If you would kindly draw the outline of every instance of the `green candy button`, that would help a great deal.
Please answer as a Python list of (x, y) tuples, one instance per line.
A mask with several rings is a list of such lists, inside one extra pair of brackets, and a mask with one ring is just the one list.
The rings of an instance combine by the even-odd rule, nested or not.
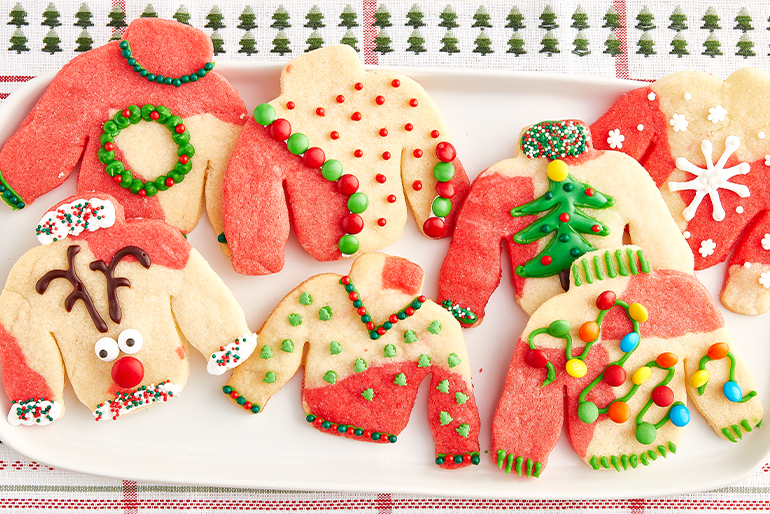
[(353, 254), (357, 252), (359, 248), (359, 242), (357, 238), (353, 235), (347, 234), (339, 239), (338, 246), (339, 250), (344, 254), (349, 255)]
[(447, 182), (451, 180), (454, 176), (455, 172), (455, 168), (451, 163), (439, 162), (434, 166), (433, 170), (433, 174), (437, 181), (442, 182)]
[(276, 118), (276, 114), (275, 110), (271, 104), (264, 103), (259, 105), (255, 109), (253, 115), (255, 120), (261, 125), (266, 126), (271, 124)]
[(368, 207), (369, 203), (368, 198), (366, 194), (361, 192), (357, 192), (352, 194), (348, 200), (347, 204), (348, 208), (351, 212), (359, 214), (364, 212)]
[(450, 200), (442, 197), (438, 197), (433, 200), (432, 206), (432, 210), (434, 214), (438, 217), (446, 217), (450, 213), (452, 205)]
[(309, 140), (307, 136), (298, 132), (293, 134), (288, 138), (287, 143), (287, 148), (292, 154), (296, 155), (300, 155), (307, 151), (309, 147)]
[(343, 167), (341, 162), (337, 160), (333, 159), (329, 159), (324, 162), (321, 168), (322, 175), (326, 180), (331, 181), (336, 181), (342, 176), (343, 172)]

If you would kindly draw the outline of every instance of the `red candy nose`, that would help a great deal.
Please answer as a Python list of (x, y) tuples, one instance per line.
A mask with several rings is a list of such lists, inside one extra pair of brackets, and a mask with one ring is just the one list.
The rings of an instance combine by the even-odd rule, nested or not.
[(113, 366), (111, 372), (112, 379), (120, 388), (131, 388), (136, 386), (142, 381), (144, 374), (144, 368), (142, 362), (131, 356), (127, 356), (118, 360)]

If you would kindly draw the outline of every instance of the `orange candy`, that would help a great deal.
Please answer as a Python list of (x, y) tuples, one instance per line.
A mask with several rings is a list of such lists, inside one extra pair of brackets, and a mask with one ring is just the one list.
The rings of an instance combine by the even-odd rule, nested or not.
[(723, 342), (719, 342), (714, 344), (709, 348), (707, 353), (708, 357), (714, 360), (719, 360), (727, 356), (729, 349), (729, 345)]
[(659, 366), (663, 368), (667, 368), (675, 366), (678, 362), (678, 358), (675, 353), (668, 352), (664, 352), (666, 353), (662, 353), (657, 357), (656, 362)]
[(623, 423), (627, 421), (630, 417), (631, 413), (630, 409), (626, 403), (622, 401), (616, 401), (609, 405), (608, 412), (609, 416), (612, 421), (616, 423)]
[(599, 337), (600, 329), (599, 325), (595, 321), (591, 321), (583, 323), (579, 330), (579, 336), (583, 342), (590, 342), (594, 341)]

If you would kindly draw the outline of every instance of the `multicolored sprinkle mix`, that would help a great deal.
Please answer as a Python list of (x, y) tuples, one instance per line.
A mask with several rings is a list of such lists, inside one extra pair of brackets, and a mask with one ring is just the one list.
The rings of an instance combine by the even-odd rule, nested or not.
[(49, 424), (57, 419), (61, 414), (61, 406), (58, 402), (46, 400), (44, 397), (39, 399), (30, 399), (26, 401), (13, 401), (7, 419), (10, 424), (16, 426), (20, 425), (29, 426), (35, 425), (42, 426)]
[(181, 391), (181, 387), (165, 380), (157, 385), (152, 384), (141, 387), (132, 392), (115, 392), (115, 398), (97, 406), (94, 412), (95, 421), (100, 421), (106, 419), (110, 419), (115, 420), (119, 417), (127, 413), (132, 409), (137, 409), (158, 402), (164, 403)]
[(43, 216), (36, 229), (36, 235), (41, 244), (46, 245), (70, 236), (77, 236), (85, 230), (92, 232), (100, 228), (109, 228), (115, 223), (115, 209), (110, 201), (93, 198), (89, 200), (79, 199), (69, 204), (59, 206), (56, 211), (49, 211)]
[(231, 369), (239, 365), (241, 362), (249, 357), (256, 347), (257, 343), (257, 334), (252, 333), (250, 334), (245, 334), (226, 346), (222, 346), (219, 351), (212, 353), (208, 360), (207, 369), (208, 373), (214, 375), (223, 375), (227, 369)]
[(585, 125), (571, 121), (546, 121), (531, 126), (523, 135), (521, 141), (521, 147), (524, 154), (530, 158), (547, 158), (552, 160), (572, 156), (577, 156), (585, 152), (588, 148), (589, 134)]

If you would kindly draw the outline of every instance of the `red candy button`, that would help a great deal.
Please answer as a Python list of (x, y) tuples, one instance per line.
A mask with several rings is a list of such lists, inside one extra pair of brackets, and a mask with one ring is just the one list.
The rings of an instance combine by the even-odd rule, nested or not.
[(131, 388), (136, 386), (142, 381), (144, 374), (143, 364), (137, 358), (130, 356), (126, 356), (117, 361), (112, 367), (111, 372), (113, 381), (121, 388)]
[(424, 222), (423, 229), (424, 232), (427, 236), (435, 238), (441, 237), (444, 233), (446, 229), (446, 225), (444, 221), (440, 218), (436, 217), (431, 217)]
[(350, 174), (343, 174), (337, 181), (337, 187), (338, 191), (342, 193), (347, 195), (351, 195), (357, 191), (359, 187), (359, 181), (354, 175)]

